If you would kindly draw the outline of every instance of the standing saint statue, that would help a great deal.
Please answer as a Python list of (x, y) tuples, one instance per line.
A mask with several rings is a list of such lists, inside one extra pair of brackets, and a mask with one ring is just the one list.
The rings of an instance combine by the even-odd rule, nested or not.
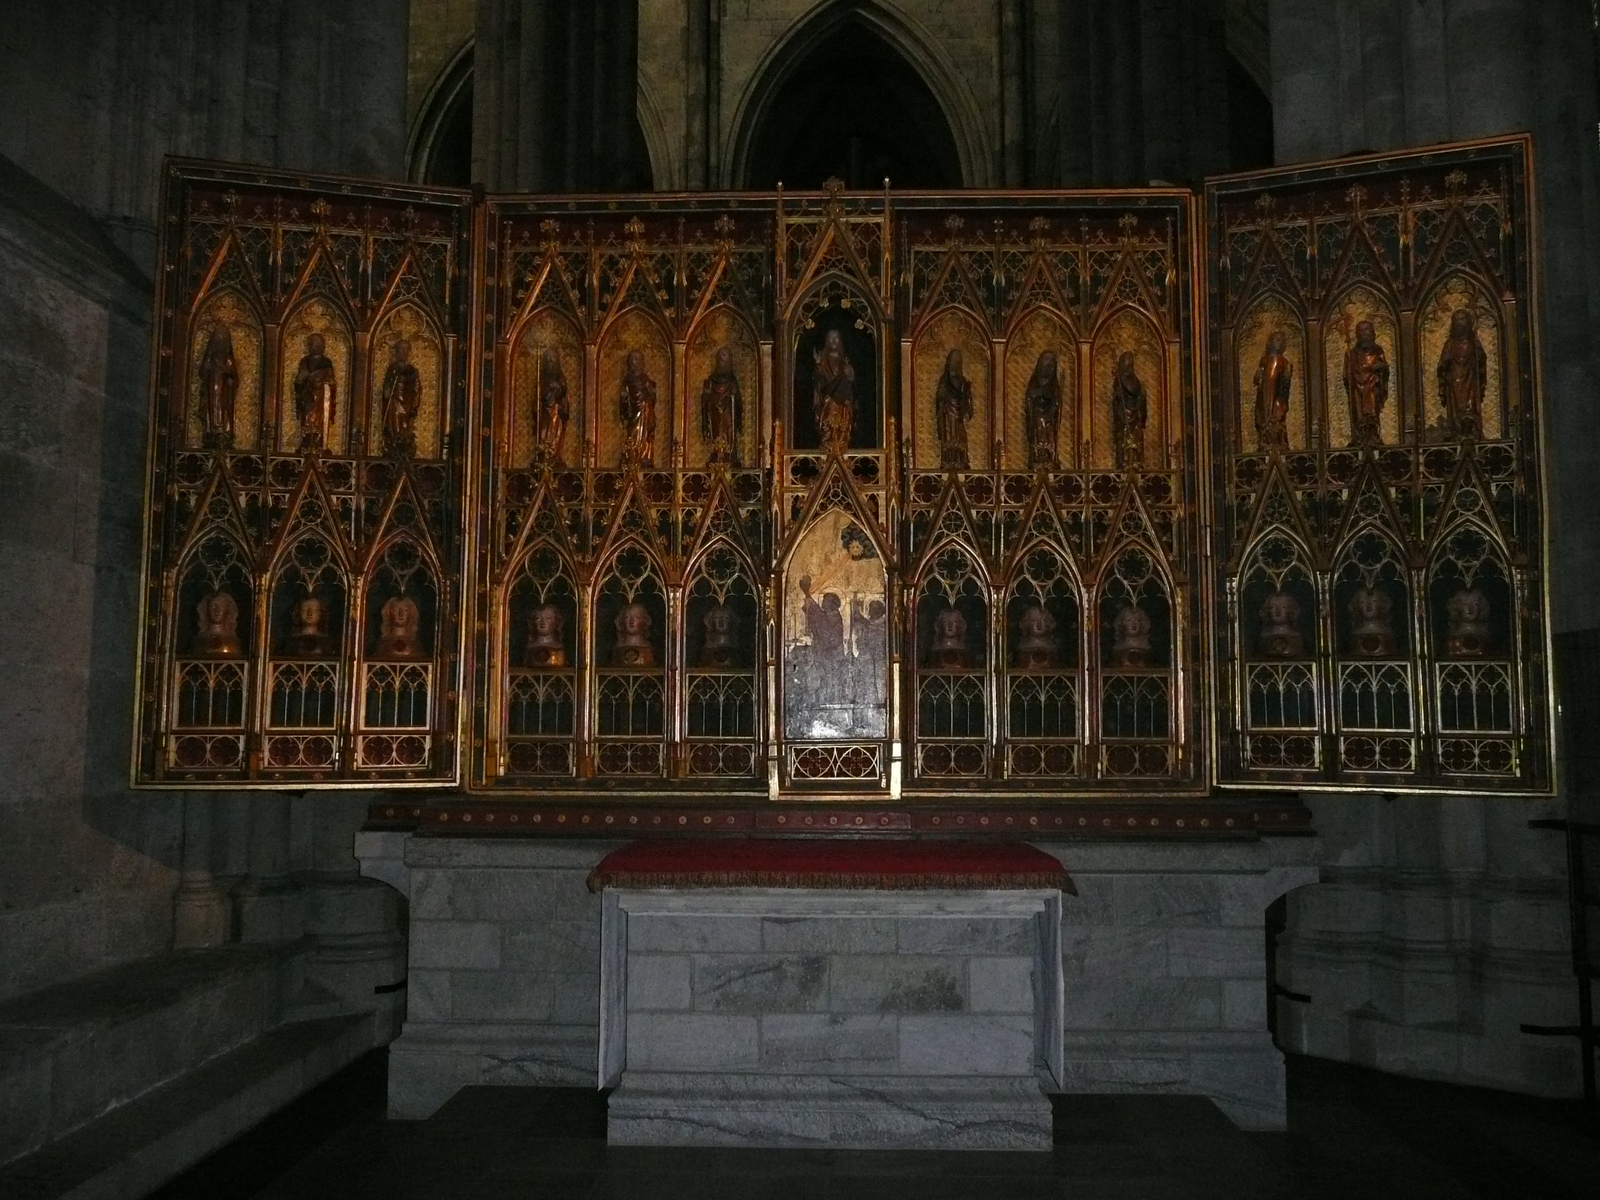
[(1135, 357), (1132, 351), (1124, 351), (1118, 359), (1111, 392), (1112, 429), (1117, 468), (1132, 469), (1142, 466), (1148, 409), (1145, 387), (1135, 371)]
[(1374, 446), (1382, 443), (1381, 414), (1387, 399), (1390, 371), (1385, 352), (1376, 340), (1374, 322), (1365, 320), (1357, 323), (1354, 342), (1346, 353), (1343, 379), (1350, 407), (1351, 436), (1355, 444), (1361, 446)]
[(647, 374), (643, 352), (635, 350), (628, 353), (619, 399), (619, 412), (625, 432), (623, 465), (653, 466), (654, 461), (657, 391), (656, 383)]
[(539, 364), (539, 382), (537, 399), (535, 460), (561, 466), (560, 449), (569, 415), (568, 388), (559, 359), (553, 350), (547, 348), (541, 352)]
[(218, 323), (210, 329), (200, 365), (200, 403), (205, 445), (226, 449), (232, 448), (234, 441), (234, 415), (238, 376), (230, 333), (226, 325)]
[(411, 361), (411, 346), (409, 340), (401, 338), (395, 341), (391, 349), (391, 360), (386, 369), (381, 388), (384, 445), (386, 453), (391, 456), (412, 454), (415, 450), (415, 419), (420, 407), (421, 385), (419, 370)]
[(941, 465), (944, 470), (968, 470), (969, 464), (966, 423), (973, 418), (974, 406), (970, 381), (963, 374), (962, 351), (958, 348), (950, 351), (937, 385), (935, 400), (937, 434), (941, 457)]
[(1263, 355), (1252, 380), (1256, 391), (1256, 423), (1260, 449), (1267, 453), (1288, 451), (1287, 425), (1293, 377), (1293, 365), (1285, 354), (1285, 340), (1281, 331), (1273, 330), (1268, 337)]
[(1057, 443), (1060, 409), (1060, 389), (1056, 353), (1047, 350), (1040, 353), (1028, 382), (1024, 398), (1029, 467), (1053, 469), (1058, 463)]
[(814, 353), (813, 412), (822, 447), (830, 452), (842, 452), (848, 448), (855, 423), (854, 368), (845, 351), (841, 333), (836, 328), (827, 332), (822, 349)]
[(1441, 402), (1449, 424), (1458, 436), (1476, 438), (1482, 437), (1482, 407), (1487, 385), (1487, 356), (1478, 336), (1475, 313), (1468, 309), (1458, 309), (1452, 315), (1449, 336), (1442, 350), (1437, 372)]
[(306, 340), (306, 353), (298, 363), (293, 382), (293, 394), (296, 412), (301, 428), (301, 450), (326, 450), (336, 411), (337, 385), (334, 365), (326, 353), (325, 337), (320, 333), (311, 333)]
[(738, 447), (743, 425), (743, 402), (741, 385), (734, 370), (731, 347), (723, 345), (716, 352), (713, 370), (704, 381), (701, 396), (701, 423), (702, 435), (710, 450), (710, 462), (738, 465)]

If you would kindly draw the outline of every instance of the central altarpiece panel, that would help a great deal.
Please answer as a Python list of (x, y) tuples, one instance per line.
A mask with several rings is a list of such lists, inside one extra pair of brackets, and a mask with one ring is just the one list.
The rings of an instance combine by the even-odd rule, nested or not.
[[(1550, 786), (1541, 468), (1524, 141), (1221, 181), (1202, 199), (1184, 190), (472, 198), (435, 189), (288, 178), (206, 163), (171, 166), (159, 325), (136, 779), (155, 786), (460, 786), (484, 799), (434, 815), (562, 828), (885, 828), (1018, 833), (1087, 825), (1177, 833), (1303, 820), (1295, 798), (1263, 799), (1274, 788), (1368, 786), (1537, 792)], [(395, 802), (395, 821), (434, 810)]]
[(1179, 193), (1083, 199), (845, 196), (491, 202), (486, 212), (482, 445), (476, 569), (474, 788), (699, 788), (813, 796), (1022, 789), (1194, 789), (1198, 520), (1184, 480), (1196, 477), (1189, 196)]

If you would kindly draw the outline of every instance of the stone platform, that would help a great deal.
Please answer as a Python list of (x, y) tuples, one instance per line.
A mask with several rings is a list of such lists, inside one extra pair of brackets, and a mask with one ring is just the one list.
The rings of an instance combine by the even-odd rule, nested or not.
[(601, 1086), (618, 1086), (611, 1099), (608, 1140), (620, 1144), (1047, 1149), (1052, 1137), (1047, 1095), (1061, 1074), (1061, 892), (1054, 890), (881, 892), (856, 889), (607, 889), (602, 939)]
[[(1238, 1125), (1252, 1129), (1284, 1128), (1284, 1062), (1267, 1031), (1265, 907), (1279, 896), (1319, 877), (1314, 838), (1248, 836), (1207, 842), (1081, 840), (1036, 843), (1066, 864), (1079, 895), (1063, 898), (1061, 919), (1062, 1069), (1050, 1086), (1077, 1093), (1182, 1093), (1208, 1096)], [(602, 898), (586, 891), (585, 877), (618, 842), (364, 833), (356, 841), (363, 872), (392, 884), (411, 897), (408, 1019), (390, 1054), (390, 1115), (428, 1117), (462, 1087), (475, 1084), (596, 1085), (600, 1059)], [(640, 1017), (663, 1018), (648, 1038), (632, 1028), (614, 1120), (632, 1121), (630, 1096), (669, 1096), (694, 1052), (657, 1037), (683, 1018), (740, 1017), (743, 1042), (729, 1042), (727, 1052), (759, 1066), (763, 1054), (802, 1058), (835, 1040), (856, 1046), (850, 1077), (865, 1086), (876, 1076), (906, 1077), (924, 1046), (941, 1046), (941, 1021), (985, 1019), (1010, 1032), (1003, 1067), (987, 1073), (971, 1061), (943, 1077), (989, 1078), (1003, 1108), (1034, 1066), (1036, 1035), (1021, 985), (1032, 945), (1002, 940), (956, 952), (892, 935), (870, 917), (849, 918), (858, 941), (836, 941), (846, 929), (807, 923), (816, 913), (763, 926), (763, 918), (723, 913), (742, 930), (723, 953), (825, 960), (815, 985), (802, 967), (782, 974), (798, 1012), (751, 1013), (700, 1006), (716, 992), (726, 1003), (755, 985), (697, 968), (693, 940), (632, 943), (630, 951), (663, 959), (657, 980), (639, 982)], [(943, 961), (951, 983), (943, 995), (978, 1009), (875, 1012), (895, 985), (895, 977), (848, 969), (888, 955)], [(835, 1009), (835, 961), (860, 998), (858, 1010)], [(767, 1072), (745, 1069), (726, 1088), (759, 1088)], [(822, 1090), (826, 1108), (847, 1107), (815, 1083), (820, 1071), (789, 1087)], [(931, 1061), (917, 1074), (932, 1089), (940, 1068)], [(979, 958), (1009, 964), (972, 972)]]

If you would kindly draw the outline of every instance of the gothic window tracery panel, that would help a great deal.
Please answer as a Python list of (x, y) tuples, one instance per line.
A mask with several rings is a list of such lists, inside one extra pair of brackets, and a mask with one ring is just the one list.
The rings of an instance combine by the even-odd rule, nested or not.
[(1082, 589), (1067, 553), (1042, 542), (1020, 551), (1007, 592), (1005, 662), (1006, 775), (1012, 779), (1075, 779), (1084, 767), (1081, 748), (1085, 740), (1081, 662), (1082, 625)]
[(925, 781), (987, 776), (990, 739), (989, 624), (988, 585), (984, 574), (970, 552), (951, 542), (932, 549), (915, 590), (913, 642), (908, 655), (915, 662), (915, 708), (916, 774)]
[(695, 566), (685, 593), (684, 645), (685, 681), (683, 692), (686, 773), (692, 777), (751, 777), (758, 765), (760, 678), (758, 671), (762, 602), (750, 566), (741, 554), (724, 542), (706, 549)]
[(629, 543), (616, 550), (598, 576), (593, 598), (592, 660), (595, 664), (592, 705), (594, 770), (600, 776), (661, 777), (665, 770), (668, 703), (665, 646), (667, 631), (667, 595), (660, 563), (641, 545)]

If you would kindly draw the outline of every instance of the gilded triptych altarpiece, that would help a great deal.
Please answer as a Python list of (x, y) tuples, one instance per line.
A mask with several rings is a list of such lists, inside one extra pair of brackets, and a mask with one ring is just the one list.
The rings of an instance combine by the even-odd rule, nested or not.
[(989, 832), (1089, 825), (1183, 832), (1304, 815), (1280, 787), (1547, 791), (1551, 754), (1526, 142), (1510, 141), (1214, 181), (1201, 199), (1184, 190), (494, 197), (177, 162), (169, 170), (156, 337), (136, 780), (155, 786), (457, 786), (470, 794), (436, 816), (551, 827), (886, 828)]

